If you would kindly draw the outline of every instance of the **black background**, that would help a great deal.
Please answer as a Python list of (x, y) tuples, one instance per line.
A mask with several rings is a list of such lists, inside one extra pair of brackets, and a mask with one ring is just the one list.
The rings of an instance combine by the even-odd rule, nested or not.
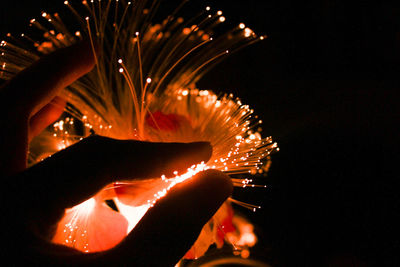
[[(267, 40), (249, 47), (228, 58), (201, 80), (198, 87), (216, 89), (240, 96), (243, 102), (251, 105), (264, 121), (263, 131), (265, 135), (272, 135), (279, 144), (281, 151), (274, 156), (271, 170), (264, 182), (269, 185), (266, 189), (234, 193), (239, 199), (253, 203), (262, 203), (263, 209), (248, 216), (256, 223), (260, 241), (254, 252), (255, 257), (277, 266), (399, 266), (399, 239), (396, 234), (399, 204), (397, 161), (399, 108), (398, 101), (400, 58), (400, 3), (328, 0), (314, 1), (283, 1), (269, 0), (225, 1), (203, 1), (223, 11), (228, 23), (244, 22), (256, 32), (269, 35)], [(30, 18), (37, 16), (42, 9), (51, 10), (56, 1), (8, 1), (1, 5), (1, 21), (0, 30), (4, 36), (5, 32), (23, 30)], [(193, 1), (202, 6), (201, 1)]]

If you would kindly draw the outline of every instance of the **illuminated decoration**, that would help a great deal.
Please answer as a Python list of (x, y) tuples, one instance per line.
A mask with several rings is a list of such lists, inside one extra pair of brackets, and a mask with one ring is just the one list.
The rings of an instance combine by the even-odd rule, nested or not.
[[(60, 15), (42, 12), (40, 18), (30, 20), (32, 34), (21, 34), (18, 38), (8, 34), (7, 39), (1, 42), (0, 78), (9, 79), (45, 54), (87, 38), (101, 51), (97, 56), (95, 69), (64, 90), (60, 96), (68, 100), (64, 116), (32, 141), (30, 145), (29, 160), (31, 165), (93, 133), (117, 139), (131, 139), (158, 142), (184, 142), (209, 141), (213, 147), (213, 154), (210, 160), (190, 167), (186, 173), (174, 173), (175, 177), (155, 177), (151, 179), (117, 182), (106, 187), (94, 197), (66, 211), (64, 218), (60, 221), (53, 241), (87, 252), (102, 251), (115, 246), (131, 231), (146, 212), (176, 184), (188, 179), (202, 170), (216, 169), (231, 175), (233, 184), (240, 187), (264, 186), (253, 184), (251, 176), (268, 170), (270, 154), (279, 149), (270, 137), (262, 138), (260, 133), (262, 121), (255, 116), (252, 109), (231, 95), (216, 95), (213, 91), (196, 89), (195, 84), (208, 70), (229, 53), (267, 37), (258, 36), (243, 23), (224, 33), (217, 34), (219, 25), (227, 20), (222, 11), (214, 11), (208, 5), (199, 15), (186, 20), (178, 15), (184, 4), (178, 6), (171, 15), (155, 23), (158, 1), (141, 0), (130, 2), (114, 0), (93, 0), (80, 2), (64, 1), (65, 5), (73, 15), (68, 17), (68, 23), (64, 23)], [(258, 241), (251, 224), (235, 214), (230, 203), (235, 203), (255, 211), (259, 207), (230, 198), (203, 228), (198, 239), (185, 257), (189, 259), (197, 258), (204, 254), (212, 243), (221, 248), (225, 241), (229, 242), (242, 257), (246, 258), (250, 255), (248, 249)]]

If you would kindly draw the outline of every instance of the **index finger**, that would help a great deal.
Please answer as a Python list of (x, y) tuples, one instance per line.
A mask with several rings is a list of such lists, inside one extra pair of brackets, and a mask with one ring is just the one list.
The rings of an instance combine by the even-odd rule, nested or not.
[(12, 181), (12, 185), (19, 195), (25, 196), (28, 204), (33, 206), (33, 210), (40, 206), (43, 211), (45, 205), (54, 205), (50, 209), (71, 207), (91, 197), (108, 184), (118, 180), (152, 178), (159, 177), (163, 174), (167, 176), (172, 176), (175, 170), (181, 173), (192, 165), (204, 161), (208, 161), (212, 153), (212, 146), (206, 142), (184, 143), (155, 143), (130, 140), (119, 140), (98, 136), (91, 136), (57, 153), (43, 161), (33, 166), (15, 177)]
[(68, 47), (58, 50), (44, 57), (18, 74), (4, 86), (1, 99), (18, 103), (14, 108), (18, 108), (17, 114), (26, 116), (30, 116), (34, 114), (53, 99), (59, 92), (63, 88), (69, 85), (92, 69), (95, 64), (95, 57), (94, 50), (89, 39)]

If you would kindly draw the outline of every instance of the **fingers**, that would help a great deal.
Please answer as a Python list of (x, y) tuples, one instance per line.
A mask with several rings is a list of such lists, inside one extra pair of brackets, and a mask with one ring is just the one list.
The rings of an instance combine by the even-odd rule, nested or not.
[(155, 143), (126, 140), (117, 140), (99, 136), (92, 136), (55, 154), (49, 158), (28, 169), (16, 178), (17, 190), (28, 190), (27, 196), (34, 194), (34, 199), (30, 200), (33, 205), (44, 205), (44, 203), (60, 208), (71, 207), (91, 197), (106, 185), (117, 180), (141, 178), (159, 177), (163, 174), (171, 177), (175, 170), (182, 172), (194, 164), (207, 160), (211, 157), (212, 149), (209, 143), (204, 142), (190, 143)]
[(64, 99), (59, 97), (55, 97), (50, 103), (46, 105), (35, 114), (31, 118), (29, 122), (29, 141), (34, 137), (40, 133), (49, 125), (53, 122), (60, 117), (64, 110), (66, 103)]
[(200, 173), (188, 180), (173, 187), (166, 196), (158, 201), (154, 207), (150, 209), (127, 237), (118, 245), (112, 249), (104, 252), (85, 254), (72, 249), (57, 245), (38, 246), (43, 250), (36, 254), (43, 255), (43, 262), (49, 262), (53, 264), (81, 266), (174, 266), (190, 248), (197, 238), (202, 228), (210, 219), (227, 198), (231, 195), (233, 188), (230, 178), (219, 171), (210, 170)]
[(2, 96), (12, 102), (15, 102), (17, 114), (28, 116), (34, 114), (52, 100), (58, 93), (61, 89), (69, 85), (77, 79), (91, 70), (95, 63), (95, 57), (91, 46), (90, 41), (84, 41), (63, 49), (58, 50), (51, 54), (44, 57), (20, 73), (7, 84), (3, 89)]
[(35, 114), (50, 102), (58, 93), (63, 88), (72, 83), (72, 82), (92, 69), (95, 63), (95, 58), (89, 41), (85, 41), (57, 51), (43, 58), (18, 74), (18, 75), (0, 88), (0, 111), (3, 115), (3, 119), (0, 119), (0, 124), (2, 128), (0, 135), (0, 149), (3, 153), (0, 156), (0, 174), (11, 175), (20, 172), (26, 168), (26, 158), (29, 134), (28, 130), (30, 117)]
[(215, 170), (209, 170), (198, 174), (198, 175), (182, 183), (177, 185), (168, 193), (166, 197), (159, 200), (154, 207), (149, 210), (128, 236), (117, 246), (104, 254), (103, 260), (116, 265), (125, 264), (135, 266), (151, 266), (155, 265), (174, 266), (190, 248), (197, 238), (203, 226), (209, 220), (231, 193), (233, 188), (229, 177)]

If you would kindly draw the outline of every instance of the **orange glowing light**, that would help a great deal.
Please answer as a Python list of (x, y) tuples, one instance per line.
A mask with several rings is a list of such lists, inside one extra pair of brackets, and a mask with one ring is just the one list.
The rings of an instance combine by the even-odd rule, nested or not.
[[(83, 27), (69, 32), (59, 16), (43, 12), (39, 18), (30, 20), (31, 26), (43, 32), (46, 41), (36, 41), (30, 50), (4, 40), (0, 42), (1, 56), (0, 77), (10, 80), (14, 75), (37, 59), (59, 48), (70, 45), (84, 38), (98, 42), (99, 47), (109, 47), (108, 43), (115, 44), (98, 55), (96, 69), (63, 91), (62, 95), (69, 103), (66, 108), (66, 114), (31, 143), (30, 166), (48, 156), (75, 143), (93, 133), (117, 139), (132, 139), (156, 142), (180, 142), (209, 141), (214, 149), (211, 160), (193, 166), (184, 173), (176, 173), (174, 178), (156, 177), (147, 180), (118, 182), (108, 186), (92, 198), (68, 210), (59, 224), (53, 241), (86, 252), (102, 251), (115, 246), (129, 233), (148, 210), (174, 186), (207, 169), (217, 169), (231, 176), (235, 187), (256, 187), (249, 175), (268, 171), (270, 154), (279, 149), (270, 137), (261, 138), (261, 121), (253, 114), (253, 110), (231, 95), (216, 95), (213, 91), (196, 89), (196, 83), (209, 68), (239, 46), (246, 45), (265, 38), (257, 35), (242, 22), (226, 34), (216, 35), (213, 27), (226, 20), (221, 11), (199, 15), (200, 20), (189, 20), (190, 24), (185, 24), (185, 19), (179, 16), (169, 17), (162, 23), (148, 22), (146, 18), (151, 17), (152, 11), (135, 2), (118, 3), (119, 9), (106, 8), (98, 1), (85, 1), (80, 4), (91, 14), (76, 18)], [(244, 219), (235, 215), (230, 205), (234, 203), (254, 211), (260, 207), (229, 199), (203, 228), (199, 238), (187, 254), (186, 258), (199, 258), (214, 242), (219, 248), (227, 241), (237, 248), (243, 248), (241, 254), (244, 259), (249, 256), (247, 248), (253, 246), (257, 241), (252, 225)], [(116, 30), (116, 25), (126, 25), (118, 19), (127, 19), (127, 25), (140, 25), (144, 22), (146, 27)], [(74, 7), (80, 3), (63, 2), (74, 15), (80, 15)], [(118, 210), (114, 210), (106, 205), (106, 200), (113, 200)], [(40, 20), (52, 25), (52, 30), (46, 30)], [(139, 182), (144, 190), (137, 194)], [(107, 16), (112, 9), (116, 16)], [(17, 39), (8, 33), (9, 40)], [(143, 18), (135, 14), (144, 14)], [(206, 11), (212, 10), (208, 5)]]

